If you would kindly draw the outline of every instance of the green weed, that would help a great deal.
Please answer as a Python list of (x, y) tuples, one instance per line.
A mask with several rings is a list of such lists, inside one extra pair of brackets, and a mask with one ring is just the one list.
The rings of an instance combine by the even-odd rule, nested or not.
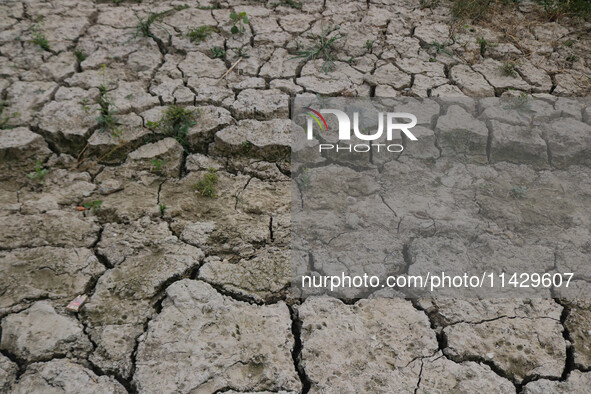
[(220, 47), (215, 46), (211, 49), (213, 58), (218, 58), (225, 59), (226, 55), (226, 50)]
[(436, 58), (439, 53), (443, 53), (449, 55), (447, 56), (451, 56), (453, 55), (451, 51), (447, 49), (448, 44), (442, 43), (437, 42), (439, 41), (433, 41), (430, 45), (431, 48), (434, 48), (435, 52), (435, 56)]
[(210, 168), (206, 174), (194, 185), (195, 189), (203, 196), (212, 198), (216, 197), (215, 192), (215, 186), (218, 182), (218, 176), (214, 168)]
[(500, 67), (500, 71), (502, 75), (510, 77), (516, 77), (517, 73), (515, 69), (515, 63), (511, 62), (504, 62)]
[(186, 151), (188, 148), (187, 136), (189, 128), (196, 124), (195, 120), (198, 114), (194, 111), (175, 105), (171, 105), (166, 110), (160, 121), (156, 122), (148, 122), (147, 126), (153, 130), (158, 129), (163, 133), (174, 138), (176, 140), (182, 145)]
[(48, 41), (42, 29), (42, 22), (36, 23), (38, 24), (33, 24), (30, 28), (31, 33), (34, 38), (30, 41), (34, 44), (38, 45), (42, 49), (49, 52), (50, 50), (50, 46)]
[(365, 46), (368, 52), (371, 52), (373, 45), (373, 41), (369, 40), (366, 40)]
[(477, 45), (478, 43), (480, 47), (480, 55), (484, 57), (488, 44), (487, 40), (483, 37), (481, 37), (476, 40)]
[(525, 198), (527, 193), (527, 187), (525, 186), (513, 186), (510, 191), (510, 195), (514, 198), (521, 199)]
[(104, 84), (98, 85), (99, 95), (97, 102), (100, 107), (98, 110), (100, 115), (96, 118), (100, 131), (109, 131), (113, 132), (115, 130), (115, 126), (118, 125), (118, 121), (115, 115), (112, 102), (108, 94), (107, 88)]
[(85, 208), (93, 213), (94, 213), (101, 208), (102, 202), (101, 200), (94, 200), (96, 201), (92, 201), (84, 203), (83, 206)]
[(154, 172), (159, 173), (162, 169), (164, 165), (165, 165), (167, 161), (164, 159), (156, 159), (156, 158), (151, 161), (152, 167), (152, 172)]
[(159, 209), (161, 216), (163, 216), (167, 207), (166, 206), (164, 203), (160, 203), (158, 207), (159, 207)]
[(232, 34), (242, 34), (246, 33), (245, 25), (249, 24), (250, 22), (246, 13), (244, 12), (238, 12), (232, 11), (229, 17), (233, 24), (231, 31)]
[(217, 32), (219, 30), (215, 27), (211, 26), (204, 26), (206, 25), (189, 30), (187, 35), (190, 41), (198, 43), (206, 40), (213, 32)]
[(330, 26), (325, 30), (323, 27), (320, 35), (314, 34), (309, 37), (314, 41), (313, 45), (303, 50), (296, 51), (296, 56), (293, 58), (299, 58), (304, 62), (321, 58), (325, 60), (321, 68), (321, 70), (326, 74), (334, 65), (332, 54), (333, 49), (333, 45), (337, 40), (346, 37), (337, 31), (341, 28), (338, 26)]
[(47, 169), (43, 168), (43, 164), (39, 161), (37, 161), (34, 171), (34, 172), (27, 174), (28, 179), (37, 180), (39, 184), (44, 184), (44, 178), (48, 171)]
[(74, 53), (75, 56), (78, 62), (81, 63), (87, 58), (87, 55), (83, 52), (79, 50), (75, 50)]
[(309, 189), (311, 183), (311, 179), (309, 174), (308, 173), (309, 168), (304, 168), (303, 167), (302, 172), (298, 178), (297, 177), (297, 182), (302, 190), (306, 190)]

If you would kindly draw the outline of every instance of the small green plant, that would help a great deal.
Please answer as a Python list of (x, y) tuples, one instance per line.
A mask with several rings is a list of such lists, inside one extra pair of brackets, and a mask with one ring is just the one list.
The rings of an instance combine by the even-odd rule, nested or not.
[(366, 40), (365, 46), (368, 52), (371, 52), (373, 45), (373, 41), (369, 40)]
[(198, 114), (194, 111), (175, 105), (170, 105), (165, 111), (160, 121), (156, 122), (147, 122), (147, 127), (154, 131), (159, 130), (163, 133), (176, 139), (183, 147), (186, 151), (188, 148), (187, 136), (189, 128), (196, 124), (195, 120)]
[(164, 165), (165, 165), (167, 161), (164, 159), (156, 159), (156, 158), (151, 161), (152, 167), (152, 172), (154, 172), (159, 173), (162, 169)]
[(219, 58), (224, 59), (226, 55), (226, 51), (223, 48), (215, 46), (211, 49), (213, 58)]
[(249, 54), (246, 48), (248, 47), (245, 45), (240, 46), (242, 47), (235, 48), (231, 48), (234, 52), (234, 58), (249, 58)]
[(252, 149), (253, 145), (250, 141), (245, 141), (241, 144), (244, 152), (248, 152)]
[(569, 39), (564, 42), (564, 44), (565, 46), (570, 48), (571, 47), (574, 45), (575, 41), (571, 39)]
[(13, 128), (12, 126), (8, 125), (8, 124), (11, 119), (16, 118), (19, 116), (19, 112), (14, 112), (11, 114), (5, 115), (4, 112), (6, 104), (6, 102), (2, 100), (0, 100), (0, 129), (9, 129)]
[(332, 58), (333, 45), (336, 41), (346, 37), (337, 31), (341, 28), (338, 26), (330, 26), (325, 30), (323, 26), (320, 35), (316, 34), (313, 34), (309, 36), (313, 41), (313, 45), (303, 50), (296, 51), (296, 56), (293, 58), (300, 58), (304, 62), (321, 58), (323, 58), (324, 62), (321, 68), (324, 73), (328, 75), (328, 71), (334, 66), (333, 56)]
[(573, 54), (572, 54), (568, 56), (565, 59), (569, 64), (570, 62), (572, 67), (572, 63), (573, 63), (579, 60), (579, 57)]
[(93, 213), (94, 213), (99, 210), (102, 204), (102, 201), (100, 200), (95, 200), (93, 201), (87, 202), (83, 204), (83, 207), (89, 210)]
[(308, 173), (309, 168), (303, 168), (301, 173), (299, 177), (297, 178), (297, 182), (303, 191), (309, 189), (311, 181), (310, 176)]
[(131, 28), (135, 28), (135, 32), (133, 35), (134, 38), (141, 37), (147, 37), (153, 39), (158, 45), (161, 50), (165, 47), (164, 42), (157, 36), (153, 33), (152, 28), (153, 25), (158, 27), (163, 30), (170, 35), (168, 31), (162, 24), (156, 23), (166, 16), (172, 13), (189, 7), (186, 4), (184, 5), (177, 6), (159, 13), (150, 13), (146, 17), (140, 18), (138, 14), (134, 12), (135, 16), (138, 21), (137, 25)]
[(505, 109), (514, 110), (521, 112), (526, 111), (531, 109), (531, 100), (530, 96), (526, 93), (521, 93), (519, 96), (510, 98), (508, 105), (504, 106)]
[(38, 22), (40, 23), (34, 24), (32, 25), (30, 29), (33, 38), (31, 41), (32, 43), (37, 45), (42, 49), (49, 52), (50, 50), (50, 46), (48, 41), (43, 31), (42, 30), (42, 22)]
[(521, 199), (525, 198), (527, 193), (527, 187), (525, 186), (513, 186), (510, 191), (510, 195), (514, 198)]
[(101, 131), (109, 131), (113, 132), (118, 122), (114, 111), (112, 102), (108, 94), (107, 88), (104, 84), (98, 85), (99, 95), (97, 102), (99, 105), (99, 115), (96, 120)]
[(447, 49), (448, 44), (442, 43), (437, 42), (439, 41), (433, 41), (430, 45), (430, 47), (434, 48), (435, 52), (434, 58), (435, 56), (436, 58), (438, 54), (441, 53), (447, 54), (448, 56), (452, 56), (452, 52)]
[(212, 198), (215, 197), (215, 186), (218, 182), (218, 176), (214, 168), (210, 168), (207, 172), (194, 186), (197, 191), (203, 196)]
[(504, 62), (500, 67), (500, 71), (503, 76), (514, 77), (518, 76), (517, 75), (514, 62)]
[(487, 50), (488, 42), (484, 37), (481, 37), (476, 40), (477, 45), (478, 43), (480, 47), (480, 55), (484, 57), (486, 50)]
[(160, 203), (158, 207), (159, 207), (159, 210), (162, 217), (165, 213), (166, 208), (167, 208), (165, 204), (164, 203)]
[(217, 32), (218, 30), (216, 27), (204, 25), (190, 30), (187, 34), (190, 41), (195, 43), (199, 43), (206, 40), (213, 32)]
[(236, 11), (232, 11), (229, 17), (233, 24), (231, 31), (232, 34), (242, 34), (246, 33), (245, 25), (249, 24), (250, 22), (246, 13), (247, 12), (241, 12), (237, 13)]
[(44, 178), (48, 171), (47, 169), (43, 168), (43, 164), (39, 161), (37, 161), (35, 167), (34, 172), (27, 174), (28, 179), (37, 180), (39, 184), (44, 184)]
[(87, 55), (83, 52), (79, 50), (75, 50), (74, 53), (75, 56), (78, 62), (81, 63), (87, 58)]

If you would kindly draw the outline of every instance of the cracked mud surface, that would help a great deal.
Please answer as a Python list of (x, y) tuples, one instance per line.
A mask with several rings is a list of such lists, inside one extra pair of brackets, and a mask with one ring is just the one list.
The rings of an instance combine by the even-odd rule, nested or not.
[[(412, 211), (404, 212), (401, 196), (380, 200), (393, 215), (383, 215), (402, 234), (391, 250), (402, 262), (433, 258), (440, 248), (461, 253), (469, 236), (506, 257), (543, 256), (550, 268), (576, 269), (586, 281), (591, 250), (591, 108), (566, 99), (590, 95), (590, 26), (542, 21), (531, 4), (524, 4), (494, 24), (454, 25), (445, 2), (431, 11), (412, 1), (324, 2), (304, 1), (301, 9), (290, 7), (290, 2), (163, 2), (123, 3), (65, 0), (9, 2), (0, 3), (0, 97), (4, 104), (0, 125), (0, 220), (0, 392), (204, 392), (586, 392), (591, 382), (591, 302), (583, 299), (564, 299), (552, 292), (546, 299), (470, 300), (339, 299), (327, 297), (294, 298), (289, 294), (291, 194), (301, 192), (291, 186), (289, 99), (298, 94), (355, 97), (495, 97), (534, 94), (567, 119), (574, 133), (516, 136), (515, 124), (498, 124), (493, 135), (474, 126), (471, 152), (460, 152), (439, 136), (449, 128), (443, 115), (436, 134), (424, 127), (419, 137), (431, 145), (385, 165), (407, 184), (409, 196), (423, 194)], [(307, 36), (335, 24), (345, 36), (335, 43), (333, 68), (325, 75), (321, 58), (303, 63), (293, 55), (313, 43)], [(527, 206), (526, 201), (507, 199), (506, 192), (518, 177), (543, 198), (545, 184), (566, 186), (564, 205)], [(179, 139), (157, 125), (173, 103), (198, 115)], [(215, 196), (208, 197), (194, 187), (215, 168)], [(232, 34), (231, 10), (248, 14), (243, 33)], [(64, 308), (77, 294), (88, 294), (89, 300), (76, 315)], [(147, 37), (137, 33), (137, 22), (159, 13)], [(445, 217), (443, 208), (467, 201), (456, 222)], [(435, 167), (442, 177), (417, 182), (411, 167), (430, 174)], [(211, 26), (203, 40), (189, 40), (188, 32), (201, 26)], [(48, 51), (31, 42), (35, 31), (42, 31), (50, 45)], [(450, 125), (467, 112), (459, 105), (447, 110)], [(489, 179), (467, 195), (457, 191), (481, 178)], [(477, 39), (482, 36), (492, 43), (483, 57)], [(503, 75), (501, 65), (515, 60), (514, 74)], [(96, 120), (99, 116), (116, 118), (107, 129)], [(428, 198), (442, 200), (441, 217)], [(214, 57), (213, 47), (225, 50), (225, 57)], [(533, 246), (522, 256), (524, 240)], [(433, 43), (446, 44), (440, 52)]]

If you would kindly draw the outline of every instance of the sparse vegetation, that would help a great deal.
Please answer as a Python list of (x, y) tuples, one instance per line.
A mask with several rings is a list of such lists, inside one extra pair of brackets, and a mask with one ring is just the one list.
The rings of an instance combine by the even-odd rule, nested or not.
[(166, 206), (164, 203), (160, 203), (158, 207), (159, 207), (159, 209), (161, 216), (163, 216), (167, 207)]
[(100, 130), (105, 131), (109, 131), (114, 132), (115, 128), (118, 123), (113, 107), (111, 100), (108, 94), (107, 88), (104, 84), (98, 85), (99, 96), (97, 101), (100, 107), (98, 110), (100, 115), (96, 119)]
[(440, 4), (440, 0), (420, 0), (419, 5), (420, 9), (424, 9), (428, 8), (431, 9), (435, 8)]
[(140, 18), (138, 14), (134, 12), (135, 15), (138, 21), (137, 25), (131, 28), (135, 28), (134, 38), (141, 37), (145, 37), (152, 38), (158, 45), (162, 49), (164, 44), (162, 40), (157, 36), (153, 33), (152, 28), (153, 25), (158, 27), (163, 30), (168, 34), (170, 34), (166, 28), (163, 25), (156, 23), (166, 16), (176, 11), (185, 9), (189, 7), (186, 3), (158, 13), (149, 13), (145, 18)]
[[(587, 19), (591, 18), (591, 3), (587, 0), (537, 0), (546, 18), (550, 21), (554, 21), (562, 16), (572, 16)], [(477, 20), (490, 13), (492, 7), (496, 5), (506, 6), (519, 4), (520, 0), (454, 0), (452, 7), (452, 16), (457, 19), (468, 19)]]
[(513, 186), (510, 191), (510, 195), (514, 198), (518, 199), (522, 199), (526, 197), (527, 191), (527, 187), (525, 186)]
[(369, 40), (367, 40), (365, 44), (365, 46), (368, 52), (371, 52), (373, 45), (373, 41)]
[(529, 97), (527, 93), (522, 93), (517, 97), (513, 97), (509, 99), (509, 104), (504, 107), (505, 109), (509, 109), (518, 111), (525, 111), (531, 109), (531, 105), (530, 96)]
[(44, 168), (43, 169), (43, 164), (39, 161), (37, 161), (34, 171), (34, 172), (27, 174), (27, 178), (38, 181), (39, 184), (44, 184), (44, 180), (45, 176), (48, 172), (48, 170)]
[(233, 24), (231, 31), (232, 34), (242, 34), (246, 33), (245, 25), (249, 24), (250, 22), (246, 13), (247, 12), (242, 12), (236, 13), (238, 12), (232, 11), (229, 17)]
[(253, 145), (252, 143), (248, 141), (244, 141), (243, 143), (242, 141), (242, 147), (243, 151), (247, 152), (251, 150)]
[(517, 73), (515, 69), (515, 63), (513, 62), (504, 62), (500, 67), (500, 71), (503, 76), (513, 77), (517, 77)]
[(297, 182), (302, 190), (307, 190), (310, 186), (311, 181), (310, 176), (308, 173), (308, 168), (303, 168), (301, 173), (299, 177), (297, 178)]
[(50, 50), (50, 46), (48, 41), (42, 29), (42, 22), (36, 23), (38, 24), (33, 24), (30, 28), (31, 33), (33, 37), (31, 41), (34, 44), (38, 45), (42, 49), (49, 52)]
[(153, 171), (151, 172), (159, 173), (162, 169), (162, 168), (166, 163), (167, 161), (163, 159), (156, 159), (156, 158), (151, 161), (152, 166), (151, 170)]
[(101, 208), (102, 202), (101, 200), (96, 200), (88, 202), (87, 202), (83, 204), (83, 207), (89, 210), (93, 213), (94, 213)]
[(87, 58), (87, 55), (83, 52), (79, 50), (75, 50), (74, 53), (75, 56), (78, 62), (81, 63)]
[(483, 37), (481, 37), (476, 40), (477, 45), (478, 43), (480, 47), (480, 55), (484, 57), (485, 54), (487, 49), (488, 43), (488, 41)]
[(549, 21), (554, 21), (562, 16), (575, 16), (587, 20), (591, 18), (591, 2), (588, 0), (538, 0), (538, 2), (543, 7), (545, 15)]
[(214, 168), (209, 168), (207, 172), (194, 186), (195, 188), (202, 196), (212, 198), (216, 197), (215, 192), (215, 186), (218, 182), (218, 176)]
[(187, 34), (190, 41), (194, 43), (199, 43), (206, 40), (212, 33), (218, 31), (216, 27), (204, 25), (190, 30)]
[(158, 131), (164, 134), (172, 137), (180, 143), (186, 151), (188, 143), (187, 139), (187, 135), (189, 128), (195, 125), (195, 120), (198, 115), (196, 112), (176, 105), (171, 105), (166, 110), (160, 121), (156, 122), (150, 121), (146, 122), (146, 126), (153, 131)]
[(218, 58), (225, 59), (226, 55), (226, 50), (220, 47), (215, 46), (210, 50), (212, 50), (212, 54), (213, 58)]
[(248, 58), (249, 56), (249, 54), (245, 48), (248, 48), (244, 45), (240, 46), (242, 47), (236, 48), (232, 48), (232, 49), (234, 52), (235, 53), (234, 58), (240, 58), (240, 57), (244, 58)]
[(467, 18), (468, 19), (477, 20), (483, 16), (489, 9), (494, 0), (454, 0), (451, 10), (452, 16), (457, 19)]
[(435, 56), (436, 58), (438, 54), (441, 53), (447, 54), (448, 56), (452, 56), (452, 52), (447, 49), (448, 44), (442, 43), (437, 42), (439, 41), (433, 41), (429, 46), (435, 50), (434, 58)]
[(18, 112), (13, 112), (12, 114), (8, 114), (8, 115), (4, 114), (4, 111), (6, 107), (6, 102), (1, 100), (0, 101), (0, 129), (10, 129), (13, 127), (9, 125), (8, 126), (9, 121), (14, 118), (18, 118), (19, 114)]
[(320, 35), (313, 34), (309, 37), (314, 41), (313, 45), (303, 50), (296, 51), (296, 56), (293, 58), (299, 58), (306, 62), (310, 60), (320, 59), (321, 58), (325, 60), (321, 68), (326, 75), (328, 72), (334, 65), (332, 54), (333, 48), (333, 44), (338, 40), (346, 36), (337, 31), (341, 28), (338, 26), (330, 26), (325, 30), (323, 27)]

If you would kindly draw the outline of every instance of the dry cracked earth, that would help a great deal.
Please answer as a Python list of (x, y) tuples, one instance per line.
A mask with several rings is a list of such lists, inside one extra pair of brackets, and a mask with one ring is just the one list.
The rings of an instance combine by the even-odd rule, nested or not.
[[(494, 18), (496, 23), (452, 24), (448, 3), (422, 9), (416, 1), (320, 2), (260, 1), (243, 2), (145, 1), (140, 4), (66, 0), (3, 1), (0, 5), (0, 95), (4, 102), (0, 134), (0, 391), (17, 393), (234, 392), (586, 392), (591, 382), (591, 301), (563, 298), (554, 293), (539, 299), (441, 300), (298, 298), (290, 297), (290, 99), (298, 94), (332, 96), (494, 97), (534, 94), (569, 121), (578, 132), (524, 137), (508, 132), (482, 136), (479, 151), (464, 155), (440, 143), (442, 127), (427, 136), (432, 148), (404, 155), (384, 168), (400, 173), (411, 194), (432, 196), (452, 206), (466, 199), (464, 227), (432, 212), (427, 200), (401, 214), (395, 198), (389, 200), (401, 233), (394, 250), (408, 265), (421, 254), (437, 256), (437, 243), (478, 235), (489, 247), (520, 258), (549, 258), (549, 267), (577, 268), (586, 281), (591, 251), (591, 108), (565, 98), (588, 95), (591, 69), (589, 24), (545, 22), (529, 2)], [(322, 72), (323, 60), (293, 59), (297, 51), (314, 44), (309, 35), (338, 24), (345, 37), (334, 42), (334, 63), (328, 73)], [(562, 200), (533, 205), (531, 194), (515, 200), (504, 195), (512, 183), (524, 185), (541, 197), (549, 184), (563, 186)], [(172, 104), (196, 115), (179, 139), (163, 126)], [(417, 187), (410, 166), (436, 167), (442, 176)], [(78, 314), (64, 308), (78, 293), (90, 296)], [(194, 186), (215, 171), (214, 197)], [(232, 10), (242, 14), (233, 34)], [(483, 53), (477, 39), (482, 36), (490, 43)], [(520, 152), (506, 151), (516, 137)], [(511, 71), (502, 73), (504, 63), (514, 61)], [(530, 158), (510, 163), (512, 157)]]

